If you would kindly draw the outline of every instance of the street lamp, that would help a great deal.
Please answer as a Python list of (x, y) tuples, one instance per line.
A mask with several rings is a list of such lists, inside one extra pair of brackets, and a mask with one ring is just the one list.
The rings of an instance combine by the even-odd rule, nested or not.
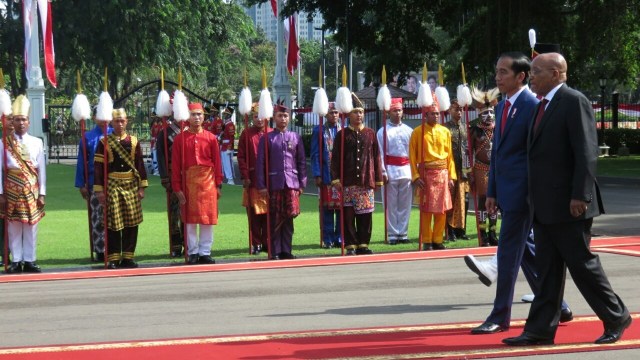
[(602, 146), (606, 146), (605, 139), (605, 116), (604, 111), (605, 93), (605, 89), (607, 81), (608, 80), (604, 77), (600, 77), (599, 81), (599, 85), (601, 90), (601, 142)]

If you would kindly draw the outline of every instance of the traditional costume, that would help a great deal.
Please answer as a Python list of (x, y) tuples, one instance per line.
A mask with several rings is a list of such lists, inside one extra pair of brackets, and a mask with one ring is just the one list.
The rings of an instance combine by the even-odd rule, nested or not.
[[(470, 170), (469, 165), (467, 141), (467, 133), (465, 125), (459, 120), (456, 122), (451, 114), (452, 118), (443, 125), (451, 132), (451, 143), (457, 178), (451, 195), (452, 199), (452, 209), (447, 212), (447, 239), (453, 241), (457, 238), (466, 238), (466, 213), (468, 206), (468, 198), (467, 194), (469, 189), (467, 174)], [(456, 100), (452, 100), (452, 104), (459, 106)]]
[(233, 162), (234, 141), (235, 137), (236, 127), (234, 123), (231, 119), (231, 117), (225, 119), (222, 132), (220, 135), (220, 154), (224, 175), (229, 185), (234, 185)]
[[(494, 128), (495, 124), (494, 107), (498, 102), (499, 90), (495, 88), (486, 92), (473, 88), (472, 93), (475, 107), (479, 114), (479, 118), (471, 122), (470, 134), (471, 136), (471, 148), (473, 156), (472, 185), (477, 201), (476, 218), (478, 225), (482, 246), (495, 246), (499, 243), (496, 232), (497, 214), (488, 215), (485, 205), (487, 193)], [(487, 218), (489, 223), (487, 226)]]
[[(375, 131), (361, 124), (355, 128), (352, 124), (337, 133), (332, 153), (331, 174), (333, 185), (340, 184), (342, 188), (343, 204), (342, 220), (344, 225), (344, 243), (348, 255), (365, 254), (371, 254), (369, 247), (371, 236), (372, 224), (371, 220), (374, 209), (374, 192), (377, 186), (383, 186), (382, 169), (379, 147)], [(359, 111), (364, 113), (364, 106), (353, 93), (353, 109), (350, 116)]]
[[(294, 230), (293, 219), (299, 215), (300, 211), (299, 197), (301, 192), (305, 187), (307, 179), (306, 172), (306, 158), (302, 141), (300, 135), (287, 129), (276, 129), (261, 138), (258, 147), (256, 166), (256, 186), (258, 190), (266, 189), (269, 194), (269, 201), (271, 228), (271, 259), (292, 259), (292, 238)], [(288, 113), (289, 109), (281, 105), (276, 105), (274, 110), (275, 114), (274, 118), (282, 115), (277, 113)], [(268, 175), (265, 165), (268, 161)]]
[[(273, 130), (265, 127), (261, 128), (254, 125), (242, 131), (239, 140), (237, 154), (237, 159), (240, 171), (241, 178), (244, 182), (248, 180), (250, 185), (244, 187), (242, 201), (242, 206), (247, 208), (252, 237), (251, 242), (253, 255), (257, 254), (261, 251), (267, 251), (268, 247), (267, 240), (267, 195), (258, 192), (256, 186), (257, 182), (256, 175), (256, 160), (259, 142), (266, 130), (269, 132)], [(256, 102), (253, 107), (253, 115), (257, 117), (258, 111), (258, 106)]]
[[(323, 209), (322, 220), (323, 243), (324, 248), (339, 247), (341, 243), (340, 232), (340, 214), (341, 192), (331, 185), (331, 179), (330, 168), (332, 153), (337, 132), (342, 128), (337, 120), (335, 124), (326, 123), (314, 127), (312, 131), (311, 142), (311, 165), (313, 176), (316, 178), (321, 177), (322, 184), (319, 188), (319, 196), (322, 197), (321, 201)], [(335, 103), (329, 103), (329, 111), (335, 110)]]
[[(85, 145), (79, 144), (76, 168), (75, 185), (76, 188), (86, 188), (89, 196), (89, 210), (91, 238), (93, 243), (93, 249), (96, 254), (97, 261), (104, 261), (105, 242), (104, 215), (104, 207), (98, 199), (93, 189), (95, 172), (94, 159), (98, 145), (104, 135), (103, 130), (100, 126), (96, 125), (91, 131), (85, 133)], [(107, 125), (107, 129), (108, 135), (112, 133), (113, 129)], [(85, 179), (85, 167), (87, 167), (87, 179)], [(87, 155), (84, 154), (84, 148), (86, 148)]]
[(157, 149), (158, 163), (159, 173), (161, 178), (161, 182), (166, 191), (169, 198), (167, 206), (167, 210), (168, 214), (171, 252), (171, 257), (178, 257), (182, 255), (184, 240), (183, 236), (184, 232), (184, 225), (181, 220), (180, 215), (180, 205), (178, 199), (174, 194), (171, 185), (172, 153), (175, 137), (182, 131), (177, 123), (171, 119), (167, 119), (166, 151), (165, 148), (165, 140), (164, 129), (158, 133), (156, 145)]
[[(107, 191), (106, 198), (108, 239), (107, 244), (107, 252), (108, 268), (125, 267), (137, 267), (137, 264), (133, 261), (137, 244), (138, 226), (143, 220), (141, 201), (138, 190), (148, 187), (147, 175), (143, 160), (141, 147), (137, 137), (124, 133), (120, 135), (114, 133), (100, 140), (95, 155), (95, 168), (94, 192), (103, 192), (105, 184), (104, 163), (105, 146), (107, 150)], [(126, 112), (122, 109), (113, 109), (113, 119), (126, 118)]]
[[(386, 203), (388, 217), (387, 236), (390, 244), (403, 243), (408, 242), (408, 226), (412, 203), (411, 169), (409, 162), (409, 143), (413, 129), (400, 121), (396, 124), (389, 121), (386, 125), (386, 149), (383, 148), (385, 143), (384, 136), (385, 130), (381, 128), (377, 133), (377, 139), (382, 155), (382, 172), (388, 177)], [(389, 112), (402, 109), (402, 98), (392, 98)]]
[[(206, 264), (215, 262), (211, 257), (211, 248), (213, 244), (213, 225), (217, 225), (218, 215), (218, 192), (222, 182), (222, 176), (218, 141), (214, 135), (200, 128), (196, 134), (191, 127), (175, 137), (172, 155), (172, 188), (174, 192), (182, 192), (187, 201), (182, 210), (182, 221), (186, 224), (188, 260), (188, 264), (202, 263)], [(199, 113), (204, 114), (204, 109), (200, 103), (190, 103), (189, 110), (192, 117)], [(199, 226), (199, 237), (196, 233)]]
[[(42, 140), (28, 134), (30, 102), (23, 94), (15, 99), (12, 108), (14, 126), (16, 129), (12, 136), (8, 136), (6, 144), (0, 142), (0, 162), (6, 165), (6, 178), (2, 172), (5, 167), (0, 167), (0, 177), (6, 180), (0, 182), (0, 193), (4, 198), (6, 209), (3, 215), (7, 218), (9, 248), (12, 258), (12, 262), (8, 269), (8, 273), (31, 272), (41, 272), (40, 268), (36, 263), (37, 230), (39, 221), (44, 215), (44, 198), (46, 191), (46, 180), (45, 161)], [(23, 134), (15, 124), (19, 121), (26, 121), (26, 127)]]
[[(409, 155), (413, 182), (421, 178), (424, 184), (424, 189), (416, 189), (416, 196), (419, 200), (420, 211), (424, 213), (421, 217), (421, 229), (420, 240), (424, 249), (442, 249), (443, 236), (446, 219), (446, 211), (452, 208), (452, 204), (448, 181), (457, 179), (457, 175), (454, 162), (451, 141), (451, 134), (447, 128), (438, 123), (433, 124), (425, 123), (415, 129), (411, 135)], [(426, 113), (438, 111), (438, 102), (435, 98), (433, 104), (425, 108)]]

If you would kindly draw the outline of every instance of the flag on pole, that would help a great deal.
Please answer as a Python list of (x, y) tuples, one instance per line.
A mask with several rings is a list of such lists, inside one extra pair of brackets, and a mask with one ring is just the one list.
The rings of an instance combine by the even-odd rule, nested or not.
[(271, 6), (273, 11), (274, 17), (278, 17), (277, 0), (271, 0)]
[(300, 49), (298, 44), (297, 23), (298, 14), (296, 12), (295, 14), (287, 18), (284, 23), (285, 32), (285, 40), (287, 43), (287, 68), (290, 74), (293, 75), (294, 71), (298, 68), (298, 64), (300, 59)]
[[(37, 5), (40, 16), (44, 49), (45, 72), (49, 81), (53, 87), (57, 87), (57, 81), (55, 71), (55, 56), (52, 31), (52, 17), (51, 4), (50, 0), (37, 0)], [(32, 65), (30, 62), (30, 48), (32, 28), (39, 25), (31, 23), (32, 12), (37, 10), (32, 5), (36, 3), (30, 0), (24, 0), (23, 5), (24, 33), (25, 37), (24, 57), (25, 65), (25, 75), (29, 78)]]
[(52, 21), (51, 0), (38, 0), (38, 5), (41, 22), (41, 26), (43, 39), (44, 55), (45, 70), (48, 80), (55, 89), (57, 86), (57, 82), (55, 70), (55, 56), (52, 29)]

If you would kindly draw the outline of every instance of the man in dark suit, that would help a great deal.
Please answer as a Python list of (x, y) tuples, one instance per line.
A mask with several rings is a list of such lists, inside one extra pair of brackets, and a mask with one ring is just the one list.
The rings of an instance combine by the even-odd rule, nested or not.
[[(528, 129), (539, 101), (525, 85), (529, 77), (530, 61), (525, 55), (519, 52), (509, 52), (501, 55), (496, 65), (495, 81), (500, 91), (506, 98), (498, 104), (496, 110), (496, 124), (494, 132), (487, 193), (486, 208), (489, 214), (496, 214), (499, 207), (502, 214), (502, 220), (497, 255), (497, 288), (492, 312), (483, 324), (471, 330), (471, 334), (489, 334), (504, 331), (509, 328), (515, 286), (520, 266), (534, 294), (539, 292), (534, 260), (535, 252), (533, 241), (530, 237), (531, 222), (529, 208), (527, 201), (527, 152), (526, 148)], [(572, 320), (572, 314), (567, 305), (563, 304), (561, 322)], [(473, 257), (467, 256), (464, 261), (475, 273), (479, 266)]]
[(504, 344), (515, 346), (526, 346), (553, 343), (560, 317), (560, 306), (563, 297), (567, 266), (577, 287), (592, 309), (603, 322), (604, 334), (595, 340), (596, 344), (614, 343), (620, 339), (624, 331), (631, 324), (631, 316), (619, 296), (615, 294), (600, 264), (599, 257), (589, 251), (591, 219), (603, 212), (600, 196), (595, 177), (598, 151), (594, 116), (590, 101), (582, 94), (566, 86), (567, 64), (563, 56), (557, 53), (538, 55), (533, 61), (530, 81), (533, 91), (543, 97), (529, 129), (528, 141), (529, 199), (536, 244), (536, 263), (540, 272), (540, 292), (536, 294), (523, 332), (520, 336), (503, 339)]

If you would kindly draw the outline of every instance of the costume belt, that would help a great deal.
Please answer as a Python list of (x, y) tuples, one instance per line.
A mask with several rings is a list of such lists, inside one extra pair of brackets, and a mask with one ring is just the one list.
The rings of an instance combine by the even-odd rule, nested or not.
[(443, 160), (437, 160), (423, 163), (425, 168), (428, 169), (448, 169), (448, 164), (446, 159), (441, 159)]
[(409, 159), (408, 157), (394, 156), (390, 155), (386, 155), (385, 158), (385, 162), (387, 165), (402, 166), (409, 165)]
[(108, 175), (109, 178), (114, 179), (120, 179), (124, 180), (133, 179), (134, 177), (134, 175), (132, 171), (127, 171), (129, 172), (110, 172)]
[(490, 170), (490, 166), (489, 164), (485, 164), (476, 160), (473, 165), (474, 169), (478, 169), (484, 171), (488, 171)]

